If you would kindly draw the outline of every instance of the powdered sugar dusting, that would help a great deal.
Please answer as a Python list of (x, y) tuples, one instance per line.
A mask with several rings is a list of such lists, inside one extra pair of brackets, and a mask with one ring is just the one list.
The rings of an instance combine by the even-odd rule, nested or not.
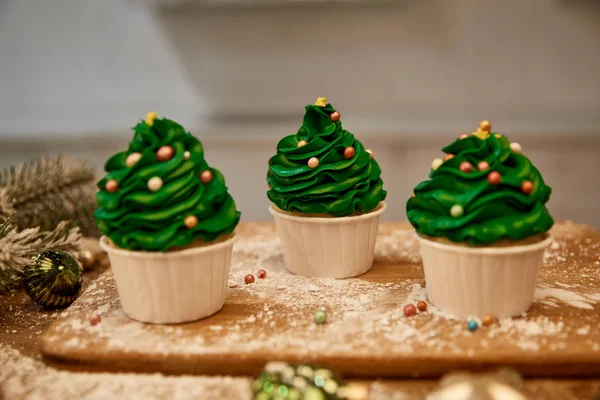
[[(530, 312), (518, 318), (501, 320), (489, 327), (481, 327), (475, 334), (466, 330), (466, 321), (449, 315), (429, 304), (428, 311), (409, 318), (402, 311), (403, 305), (427, 299), (418, 248), (410, 229), (383, 229), (377, 242), (374, 272), (360, 279), (312, 279), (290, 274), (285, 270), (278, 237), (270, 225), (256, 225), (249, 234), (240, 235), (235, 247), (229, 283), (229, 295), (224, 311), (199, 323), (173, 326), (157, 326), (140, 324), (126, 317), (121, 308), (110, 271), (101, 277), (93, 287), (66, 312), (63, 317), (43, 339), (46, 350), (58, 346), (65, 352), (96, 348), (108, 355), (135, 353), (151, 357), (178, 355), (180, 363), (196, 363), (196, 356), (219, 355), (214, 361), (243, 358), (249, 354), (270, 359), (276, 356), (307, 360), (325, 360), (350, 355), (358, 360), (375, 357), (411, 360), (414, 355), (433, 357), (451, 354), (467, 359), (494, 354), (500, 349), (505, 353), (519, 355), (525, 352), (550, 351), (554, 354), (589, 353), (600, 346), (600, 326), (595, 321), (600, 295), (600, 269), (588, 261), (600, 259), (599, 243), (567, 237), (573, 228), (555, 232), (555, 241), (547, 251), (535, 302)], [(249, 285), (244, 284), (244, 276), (260, 269), (267, 270), (267, 277)], [(321, 308), (329, 313), (328, 324), (316, 325), (311, 322), (314, 311)], [(102, 323), (92, 327), (85, 317), (94, 311), (102, 316)], [(394, 269), (392, 274), (377, 275), (377, 270)], [(574, 337), (579, 339), (579, 347), (569, 346)], [(574, 246), (582, 256), (571, 256)], [(562, 318), (575, 316), (568, 325)]]
[(0, 398), (15, 399), (25, 398), (32, 399), (61, 400), (70, 398), (85, 399), (103, 399), (126, 398), (130, 400), (165, 399), (211, 399), (242, 400), (251, 398), (250, 383), (249, 378), (219, 377), (195, 377), (189, 376), (169, 377), (158, 374), (119, 374), (97, 373), (76, 373), (56, 370), (35, 359), (24, 356), (16, 350), (0, 345), (0, 383)]

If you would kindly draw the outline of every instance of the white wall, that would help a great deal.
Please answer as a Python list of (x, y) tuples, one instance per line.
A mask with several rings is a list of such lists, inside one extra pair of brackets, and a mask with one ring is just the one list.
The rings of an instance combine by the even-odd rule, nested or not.
[(150, 10), (142, 4), (123, 0), (6, 0), (0, 2), (0, 122), (0, 134), (44, 134), (49, 133), (78, 135), (82, 131), (102, 132), (109, 130), (125, 130), (149, 110), (157, 109), (176, 118), (190, 119), (202, 109), (201, 98), (190, 84), (179, 62)]
[(0, 3), (0, 133), (107, 131), (121, 129), (152, 108), (183, 121), (187, 126), (225, 119), (250, 115), (253, 123), (278, 122), (297, 117), (298, 109), (318, 95), (327, 97), (344, 112), (345, 120), (378, 132), (443, 132), (469, 129), (474, 121), (485, 117), (502, 125), (504, 130), (535, 131), (596, 132), (597, 115), (600, 110), (600, 7), (599, 2), (582, 0), (405, 0), (383, 3), (320, 2), (297, 6), (153, 9), (154, 1), (126, 0), (6, 0)]

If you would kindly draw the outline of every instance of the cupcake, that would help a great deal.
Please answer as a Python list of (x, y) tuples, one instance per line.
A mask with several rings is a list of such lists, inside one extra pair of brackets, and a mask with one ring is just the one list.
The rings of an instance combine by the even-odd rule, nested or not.
[(116, 153), (105, 164), (106, 176), (98, 182), (97, 200), (99, 207), (95, 213), (98, 228), (104, 235), (99, 244), (108, 253), (123, 309), (134, 320), (153, 323), (179, 323), (208, 317), (221, 309), (225, 300), (235, 228), (241, 218), (233, 199), (228, 192), (223, 175), (205, 162), (202, 143), (172, 120), (156, 118), (156, 113), (148, 113), (147, 117), (133, 128), (135, 133), (127, 151)]
[(277, 154), (270, 159), (267, 177), (269, 188), (267, 194), (272, 203), (270, 211), (275, 218), (277, 229), (281, 239), (286, 268), (292, 273), (312, 277), (349, 278), (362, 274), (371, 269), (380, 215), (384, 212), (386, 192), (383, 188), (380, 169), (371, 150), (367, 149), (349, 132), (343, 129), (339, 113), (322, 97), (313, 105), (307, 105), (302, 125), (296, 134), (284, 137), (277, 145)]
[(420, 245), (429, 300), (440, 309), (462, 317), (505, 317), (517, 315), (527, 311), (532, 302), (538, 272), (542, 263), (544, 250), (552, 241), (547, 231), (553, 226), (553, 220), (545, 205), (551, 195), (551, 188), (546, 185), (540, 173), (522, 153), (522, 147), (497, 133), (492, 133), (490, 121), (482, 121), (477, 131), (470, 135), (463, 134), (455, 141), (443, 149), (447, 156), (433, 161), (429, 180), (420, 183), (407, 203), (407, 216), (414, 228)]

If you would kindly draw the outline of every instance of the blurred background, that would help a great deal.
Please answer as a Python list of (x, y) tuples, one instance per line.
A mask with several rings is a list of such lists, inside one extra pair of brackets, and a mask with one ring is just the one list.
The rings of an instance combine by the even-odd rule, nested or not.
[(600, 169), (600, 1), (593, 0), (474, 0), (318, 1), (266, 0), (0, 0), (0, 168), (40, 155), (61, 153), (89, 159), (101, 177), (103, 162), (115, 152), (125, 149), (133, 134), (129, 129), (150, 110), (176, 120), (202, 140), (209, 164), (221, 170), (245, 220), (269, 220), (265, 178), (267, 162), (280, 138), (298, 131), (305, 105), (324, 95), (341, 112), (343, 124), (376, 153), (388, 193), (387, 220), (404, 219), (404, 205), (414, 186), (428, 176), (431, 160), (461, 132), (473, 132), (482, 118), (491, 120), (495, 130), (520, 143), (554, 190), (549, 207), (557, 219), (571, 219), (600, 227), (600, 184), (596, 175)]

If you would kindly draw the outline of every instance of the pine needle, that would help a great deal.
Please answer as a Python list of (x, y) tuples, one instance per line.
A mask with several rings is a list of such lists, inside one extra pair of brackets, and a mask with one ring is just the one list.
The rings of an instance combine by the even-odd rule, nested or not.
[(39, 227), (27, 229), (21, 231), (15, 226), (11, 224), (12, 220), (6, 220), (1, 222), (0, 229), (0, 291), (16, 285), (22, 274), (23, 268), (31, 262), (34, 255), (39, 252), (45, 250), (58, 250), (72, 253), (80, 250), (80, 240), (81, 236), (78, 228), (69, 228), (69, 224), (65, 221), (59, 223), (57, 227), (51, 231), (40, 231)]
[(54, 158), (45, 158), (35, 159), (15, 167), (10, 167), (0, 173), (0, 218), (5, 219), (12, 215), (11, 223), (22, 229), (39, 227), (40, 231), (53, 231), (63, 221), (68, 221), (74, 226), (79, 227), (82, 233), (87, 236), (98, 236), (93, 214), (96, 207), (95, 198), (96, 187), (93, 168), (85, 162), (68, 162), (62, 155)]

